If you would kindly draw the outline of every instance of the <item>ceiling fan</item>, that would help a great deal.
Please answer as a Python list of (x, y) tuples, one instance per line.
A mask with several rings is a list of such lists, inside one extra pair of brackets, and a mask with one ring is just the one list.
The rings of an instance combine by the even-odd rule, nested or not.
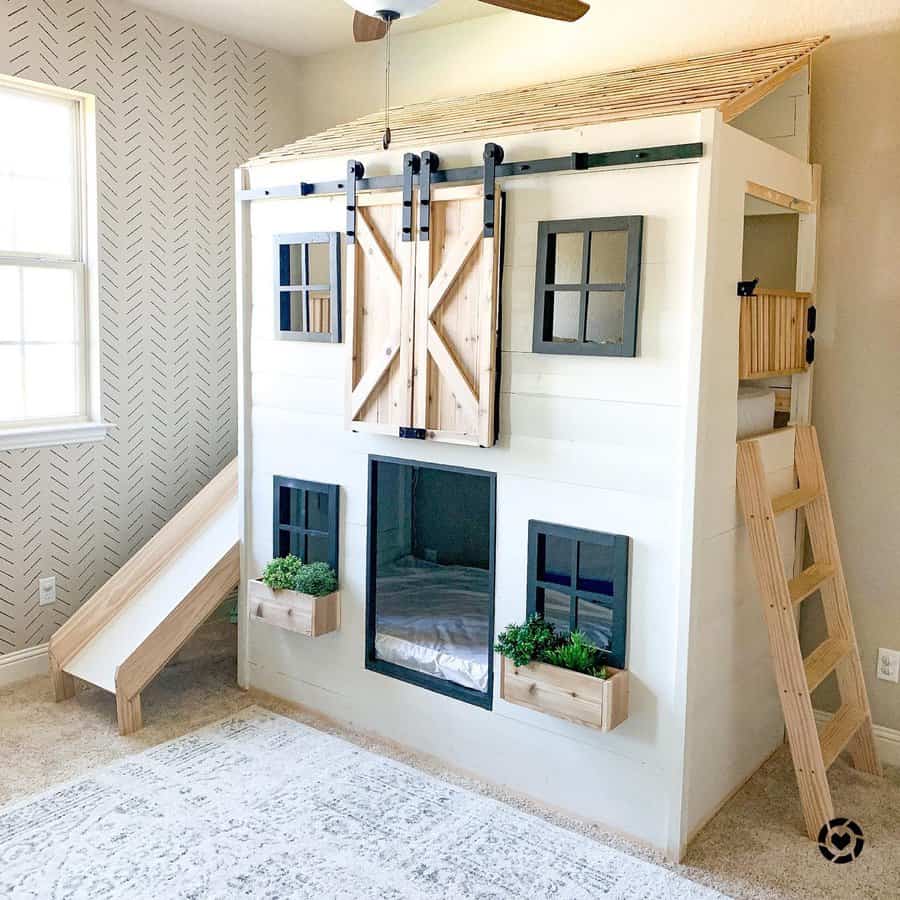
[[(416, 15), (437, 4), (438, 0), (344, 0), (356, 11), (353, 24), (354, 41), (361, 42), (380, 40), (388, 34), (391, 23), (397, 19)], [(589, 4), (580, 0), (480, 0), (490, 5), (541, 17), (571, 22), (580, 18), (589, 10)]]
[[(436, 5), (440, 0), (344, 0), (354, 11), (353, 34), (355, 42), (366, 42), (380, 40), (386, 37), (385, 48), (385, 125), (382, 144), (385, 150), (389, 149), (392, 138), (390, 124), (390, 45), (391, 25), (398, 19), (417, 15)], [(580, 19), (589, 9), (589, 4), (580, 0), (480, 0), (489, 5), (551, 19), (570, 22)]]

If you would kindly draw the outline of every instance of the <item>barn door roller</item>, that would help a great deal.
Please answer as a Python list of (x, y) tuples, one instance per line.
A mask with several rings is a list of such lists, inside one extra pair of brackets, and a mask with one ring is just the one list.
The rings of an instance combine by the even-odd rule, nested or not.
[(411, 153), (404, 154), (402, 198), (402, 242), (409, 242), (413, 240), (412, 229), (412, 214), (414, 179), (419, 175), (421, 160), (418, 155)]
[(430, 234), (430, 222), (431, 186), (433, 182), (435, 173), (438, 169), (440, 163), (438, 155), (430, 151), (423, 151), (421, 158), (421, 165), (419, 177), (419, 196), (420, 200), (419, 223), (419, 240), (428, 242)]
[(495, 191), (496, 169), (503, 162), (504, 152), (502, 147), (494, 143), (487, 143), (484, 148), (483, 185), (484, 207), (484, 227), (483, 236), (488, 239), (494, 236), (496, 202)]

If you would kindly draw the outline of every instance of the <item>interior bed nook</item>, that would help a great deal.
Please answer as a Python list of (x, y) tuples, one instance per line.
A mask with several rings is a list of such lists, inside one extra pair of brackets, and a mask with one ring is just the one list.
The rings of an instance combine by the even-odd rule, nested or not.
[[(833, 813), (826, 768), (847, 747), (858, 769), (879, 772), (818, 447), (810, 422), (815, 348), (815, 269), (820, 171), (809, 163), (810, 67), (824, 36), (541, 85), (394, 108), (390, 150), (382, 146), (383, 115), (371, 115), (254, 158), (237, 171), (241, 582), (239, 681), (402, 744), (558, 810), (630, 835), (678, 859), (690, 839), (778, 746), (787, 727), (801, 791), (797, 822), (811, 837)], [(328, 563), (338, 577), (317, 596), (256, 581), (270, 560)], [(801, 656), (794, 616), (797, 605), (821, 588), (830, 637), (810, 658)], [(836, 671), (843, 711), (818, 735), (809, 695)]]

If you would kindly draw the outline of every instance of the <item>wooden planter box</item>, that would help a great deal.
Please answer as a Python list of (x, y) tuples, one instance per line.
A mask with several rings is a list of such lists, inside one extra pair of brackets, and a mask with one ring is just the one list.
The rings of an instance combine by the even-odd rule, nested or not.
[(317, 597), (291, 590), (273, 590), (261, 581), (250, 580), (248, 586), (248, 604), (251, 618), (311, 637), (317, 637), (337, 630), (340, 626), (340, 591)]
[(506, 657), (501, 657), (501, 681), (500, 696), (508, 702), (604, 731), (612, 730), (628, 717), (628, 671), (609, 668), (612, 676), (606, 680), (539, 662), (533, 662), (523, 667), (518, 667)]

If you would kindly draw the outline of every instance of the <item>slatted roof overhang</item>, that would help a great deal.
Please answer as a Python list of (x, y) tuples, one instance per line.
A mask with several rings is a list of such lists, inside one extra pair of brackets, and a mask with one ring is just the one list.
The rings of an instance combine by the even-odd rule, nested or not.
[[(807, 64), (811, 53), (829, 39), (826, 35), (787, 43), (730, 51), (665, 63), (472, 96), (431, 101), (391, 108), (392, 148), (415, 147), (494, 135), (573, 128), (611, 121), (659, 116), (712, 108), (719, 109), (728, 122), (765, 97)], [(381, 150), (385, 115), (378, 112), (305, 138), (252, 159), (253, 164)]]

